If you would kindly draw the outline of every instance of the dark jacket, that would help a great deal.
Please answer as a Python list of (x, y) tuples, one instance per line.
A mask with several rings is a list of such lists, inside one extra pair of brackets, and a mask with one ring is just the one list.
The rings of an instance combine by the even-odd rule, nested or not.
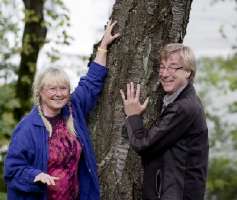
[[(47, 172), (48, 154), (48, 132), (40, 116), (36, 107), (34, 107), (30, 113), (21, 120), (14, 131), (4, 165), (4, 178), (7, 185), (8, 195), (8, 200), (47, 200), (47, 190), (46, 185), (38, 182), (36, 183), (33, 182), (35, 176), (42, 172)], [(86, 117), (88, 113), (95, 105), (98, 95), (103, 87), (104, 79), (107, 73), (107, 69), (99, 64), (91, 63), (87, 76), (81, 77), (79, 84), (71, 96), (72, 109), (75, 128), (78, 140), (79, 140), (82, 146), (82, 153), (79, 164), (79, 171), (78, 175), (79, 183), (80, 200), (99, 200), (99, 183), (97, 173), (95, 156), (90, 139), (86, 121)], [(66, 119), (69, 114), (69, 109), (66, 105), (62, 110), (63, 115)]]
[(161, 114), (160, 119), (152, 128), (148, 129), (144, 128), (142, 117), (138, 115), (131, 116), (127, 118), (126, 123), (130, 142), (135, 151), (141, 155), (144, 169), (143, 190), (143, 200), (203, 200), (204, 196), (208, 162), (208, 131), (206, 123), (205, 116), (202, 105), (198, 97), (192, 84), (190, 82), (179, 95), (176, 99), (165, 108)]

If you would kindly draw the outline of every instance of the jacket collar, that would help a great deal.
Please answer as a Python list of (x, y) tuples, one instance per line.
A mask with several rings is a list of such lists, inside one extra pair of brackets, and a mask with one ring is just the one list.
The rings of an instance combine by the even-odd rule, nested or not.
[(166, 94), (163, 99), (163, 104), (165, 107), (169, 104), (175, 101), (180, 94), (186, 87), (188, 84), (187, 82), (184, 86), (180, 87), (177, 91), (172, 94), (168, 95), (170, 94)]
[(179, 95), (177, 98), (178, 99), (186, 98), (188, 96), (192, 95), (196, 95), (195, 89), (192, 82), (189, 82), (187, 85)]

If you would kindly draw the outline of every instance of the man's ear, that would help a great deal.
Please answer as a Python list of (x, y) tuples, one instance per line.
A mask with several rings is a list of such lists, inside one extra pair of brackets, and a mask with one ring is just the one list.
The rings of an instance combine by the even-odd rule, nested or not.
[(188, 79), (189, 79), (190, 75), (191, 75), (191, 71), (185, 71), (185, 78)]

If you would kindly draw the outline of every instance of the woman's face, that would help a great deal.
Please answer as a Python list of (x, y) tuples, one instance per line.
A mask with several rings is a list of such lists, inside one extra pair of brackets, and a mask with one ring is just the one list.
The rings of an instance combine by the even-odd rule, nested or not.
[(66, 105), (69, 100), (70, 92), (69, 86), (65, 84), (61, 83), (63, 84), (52, 83), (54, 84), (47, 84), (41, 89), (40, 94), (40, 101), (43, 113), (45, 114), (43, 115), (50, 117), (55, 116), (60, 113), (61, 109)]

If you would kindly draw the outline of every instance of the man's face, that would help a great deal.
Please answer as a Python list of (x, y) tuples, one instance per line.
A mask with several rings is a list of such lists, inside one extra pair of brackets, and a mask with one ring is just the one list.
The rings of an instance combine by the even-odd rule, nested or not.
[(159, 75), (160, 81), (162, 85), (165, 92), (169, 94), (171, 94), (175, 92), (180, 88), (185, 85), (188, 81), (188, 79), (186, 79), (190, 76), (190, 72), (185, 71), (182, 65), (181, 58), (180, 54), (177, 52), (174, 53), (168, 56), (169, 57), (165, 60), (161, 60), (160, 70)]

